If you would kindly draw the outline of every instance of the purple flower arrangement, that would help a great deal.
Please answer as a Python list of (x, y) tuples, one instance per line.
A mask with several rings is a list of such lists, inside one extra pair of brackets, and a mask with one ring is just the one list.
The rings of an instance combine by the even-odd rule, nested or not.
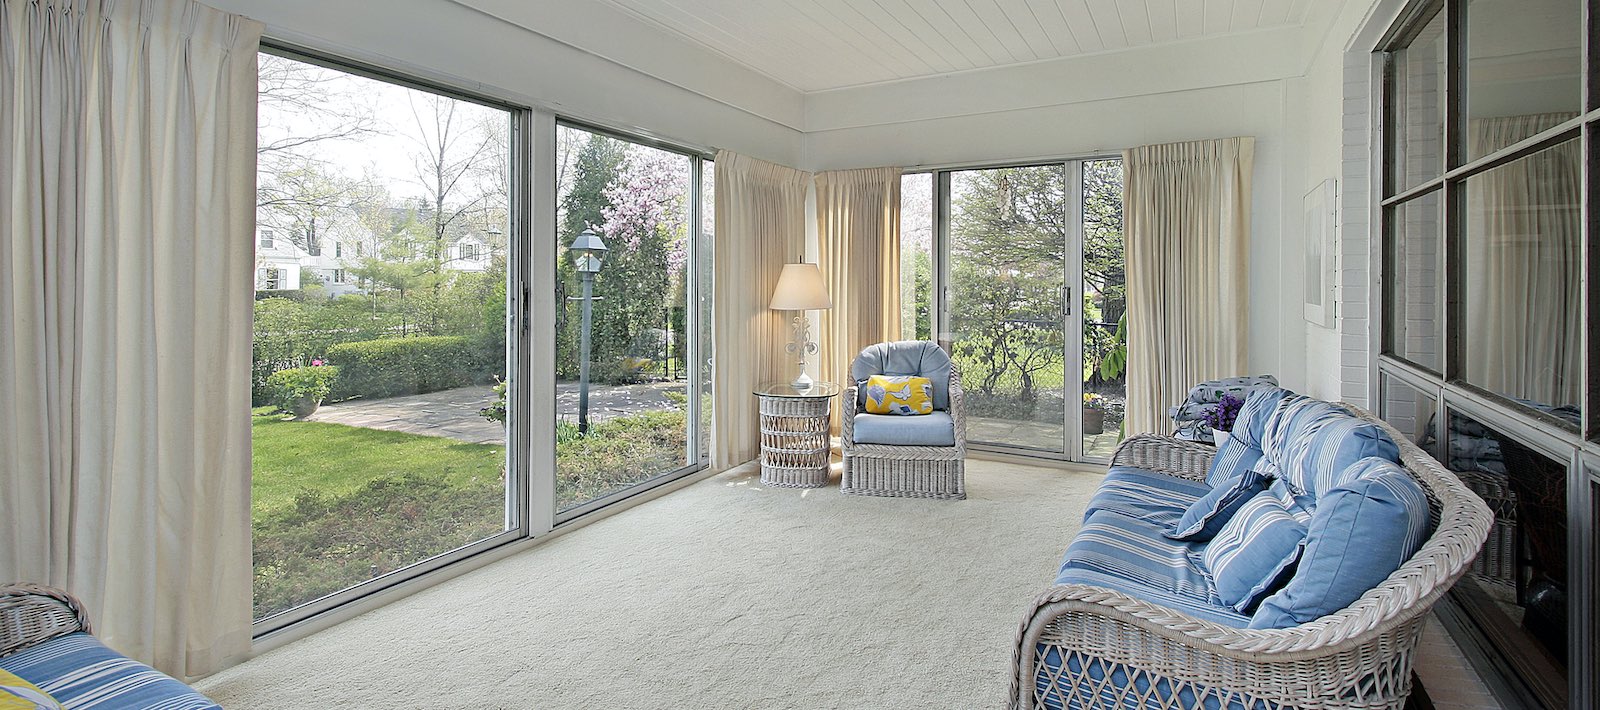
[(1243, 404), (1243, 400), (1230, 394), (1224, 394), (1215, 407), (1205, 412), (1203, 418), (1205, 423), (1214, 430), (1232, 431)]

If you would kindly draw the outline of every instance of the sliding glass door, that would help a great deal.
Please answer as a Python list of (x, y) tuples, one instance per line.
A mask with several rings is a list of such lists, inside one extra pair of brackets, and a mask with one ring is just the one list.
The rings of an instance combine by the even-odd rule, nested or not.
[(1106, 460), (1120, 439), (1126, 351), (1121, 323), (1125, 305), (1121, 219), (1121, 162), (1103, 159), (1037, 165), (942, 171), (934, 184), (921, 175), (907, 175), (903, 194), (932, 191), (938, 208), (930, 211), (936, 224), (935, 271), (939, 339), (961, 368), (967, 397), (968, 440), (977, 448), (1070, 460)]

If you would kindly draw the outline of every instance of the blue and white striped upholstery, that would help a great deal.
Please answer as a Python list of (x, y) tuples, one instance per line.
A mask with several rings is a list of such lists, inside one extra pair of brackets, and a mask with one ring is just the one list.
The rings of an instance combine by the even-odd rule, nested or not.
[(1343, 609), (1383, 581), (1416, 552), (1431, 531), (1432, 520), (1427, 497), (1417, 482), (1399, 466), (1380, 457), (1364, 458), (1346, 469), (1319, 499), (1308, 532), (1306, 548), (1293, 577), (1282, 590), (1265, 599), (1251, 621), (1250, 628), (1288, 628)]
[(1212, 490), (1205, 484), (1164, 474), (1127, 466), (1114, 466), (1107, 473), (1099, 488), (1090, 500), (1084, 516), (1085, 522), (1099, 511), (1110, 510), (1129, 518), (1141, 520), (1165, 527), (1175, 524), (1187, 508)]
[(1276, 411), (1279, 403), (1290, 393), (1280, 388), (1258, 390), (1250, 394), (1241, 407), (1229, 437), (1219, 448), (1211, 463), (1207, 476), (1207, 484), (1216, 487), (1248, 470), (1270, 468), (1269, 462), (1263, 459), (1262, 440), (1267, 422)]
[(1171, 699), (1178, 699), (1180, 707), (1210, 710), (1276, 710), (1277, 705), (1258, 699), (1243, 700), (1238, 692), (1180, 681), (1077, 652), (1064, 652), (1058, 645), (1037, 644), (1040, 668), (1035, 680), (1035, 695), (1041, 707), (1053, 710), (1165, 710), (1173, 706)]
[(1260, 600), (1278, 587), (1301, 556), (1306, 541), (1307, 527), (1295, 520), (1271, 492), (1262, 491), (1243, 505), (1203, 550), (1202, 560), (1214, 584), (1214, 592), (1219, 601), (1242, 613), (1253, 610)]
[(1242, 506), (1257, 494), (1268, 489), (1268, 481), (1261, 473), (1248, 469), (1241, 475), (1219, 486), (1198, 500), (1185, 511), (1182, 517), (1166, 534), (1169, 538), (1197, 542), (1204, 542), (1212, 539)]
[(69, 710), (96, 708), (111, 710), (207, 710), (221, 707), (188, 686), (143, 664), (131, 660), (105, 646), (89, 634), (78, 632), (56, 637), (0, 659), (0, 666), (44, 690)]
[(1222, 605), (1212, 592), (1209, 579), (1198, 563), (1203, 544), (1170, 540), (1163, 535), (1164, 526), (1126, 517), (1112, 511), (1100, 511), (1090, 517), (1068, 548), (1056, 580), (1056, 584), (1083, 584), (1114, 589), (1144, 600), (1235, 628), (1244, 627), (1250, 618)]
[(1273, 479), (1267, 489), (1289, 513), (1295, 520), (1305, 526), (1309, 527), (1315, 507), (1315, 500), (1309, 496), (1296, 494), (1282, 479)]
[(1353, 463), (1366, 457), (1379, 457), (1393, 462), (1398, 460), (1398, 446), (1378, 425), (1362, 421), (1343, 408), (1327, 402), (1292, 394), (1285, 397), (1266, 424), (1262, 446), (1265, 456), (1276, 465), (1280, 476), (1298, 493), (1318, 497), (1333, 486), (1338, 476)]

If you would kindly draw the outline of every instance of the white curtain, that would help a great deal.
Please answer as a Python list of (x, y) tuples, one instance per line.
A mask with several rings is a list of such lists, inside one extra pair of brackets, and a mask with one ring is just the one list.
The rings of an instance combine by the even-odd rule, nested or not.
[[(1503, 394), (1554, 406), (1580, 404), (1583, 386), (1581, 301), (1582, 283), (1581, 149), (1578, 141), (1570, 141), (1468, 179), (1466, 206), (1466, 372), (1468, 381)], [(1573, 118), (1573, 113), (1552, 113), (1471, 120), (1468, 128), (1474, 155), (1487, 155)]]
[[(820, 269), (833, 300), (833, 308), (821, 312), (819, 372), (823, 381), (845, 384), (852, 359), (869, 344), (900, 339), (900, 239), (901, 168), (888, 167), (856, 170), (822, 172), (815, 176)], [(840, 421), (840, 404), (837, 397), (833, 403), (833, 428), (837, 432)]]
[(3, 0), (0, 10), (0, 512), (0, 581), (19, 579), (61, 586), (84, 599), (101, 639), (120, 651), (181, 678), (202, 674), (249, 648), (251, 612), (249, 370), (251, 344), (256, 64), (261, 25), (185, 0)]
[(786, 312), (772, 311), (768, 306), (783, 264), (800, 261), (804, 251), (806, 191), (812, 174), (722, 150), (715, 159), (715, 220), (713, 253), (716, 266), (713, 288), (713, 399), (712, 456), (714, 468), (726, 469), (754, 459), (759, 449), (758, 418), (753, 390), (763, 382), (793, 380), (792, 358), (783, 353), (789, 334)]
[(1247, 374), (1248, 276), (1253, 138), (1242, 137), (1147, 146), (1125, 151), (1125, 229), (1128, 299), (1128, 389), (1126, 428), (1129, 435), (1148, 432), (1171, 433), (1165, 409), (1181, 402), (1191, 385), (1209, 379)]

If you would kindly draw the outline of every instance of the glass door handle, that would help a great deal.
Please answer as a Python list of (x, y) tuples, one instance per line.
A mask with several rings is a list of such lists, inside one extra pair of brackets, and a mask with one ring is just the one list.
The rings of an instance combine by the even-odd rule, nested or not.
[(1063, 294), (1063, 301), (1064, 315), (1068, 317), (1073, 316), (1072, 301), (1072, 286), (1065, 286), (1062, 288)]

